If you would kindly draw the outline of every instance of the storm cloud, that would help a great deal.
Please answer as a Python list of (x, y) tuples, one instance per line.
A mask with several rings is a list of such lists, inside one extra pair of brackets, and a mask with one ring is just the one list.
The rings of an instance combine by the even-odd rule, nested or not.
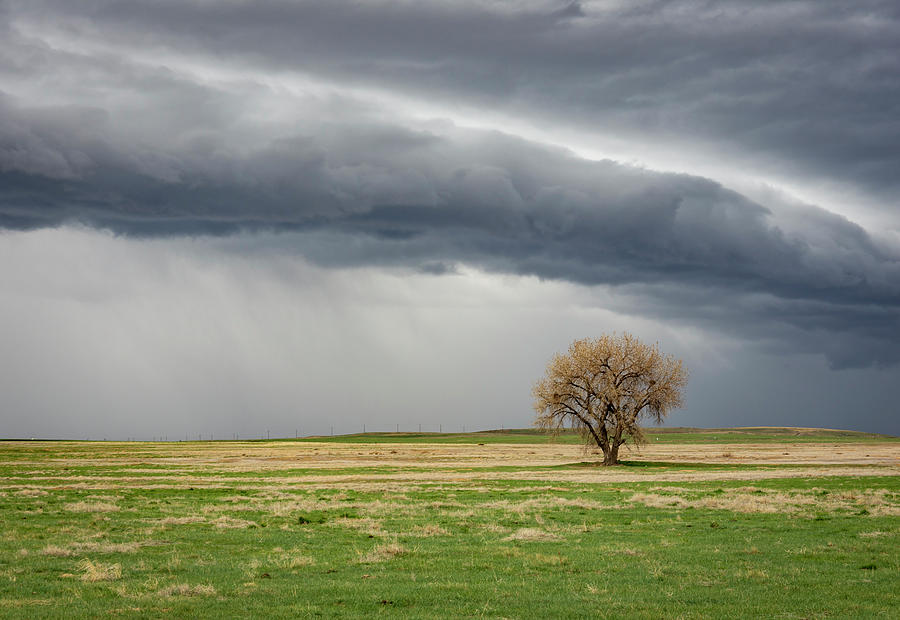
[(16, 236), (62, 226), (110, 231), (136, 243), (206, 237), (218, 252), (274, 264), (285, 258), (336, 273), (355, 268), (414, 274), (447, 282), (466, 269), (608, 292), (591, 302), (615, 313), (707, 332), (767, 355), (816, 355), (834, 369), (879, 367), (897, 372), (900, 326), (900, 11), (893, 2), (779, 2), (751, 5), (741, 2), (263, 2), (8, 0), (0, 3), (0, 225)]

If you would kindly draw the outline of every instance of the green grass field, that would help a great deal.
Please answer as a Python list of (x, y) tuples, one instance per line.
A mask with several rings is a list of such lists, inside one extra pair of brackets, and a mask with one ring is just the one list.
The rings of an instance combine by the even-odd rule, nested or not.
[[(528, 431), (463, 435), (376, 435), (311, 441), (154, 443), (8, 442), (0, 444), (0, 616), (7, 617), (354, 617), (376, 615), (412, 617), (801, 618), (896, 617), (900, 604), (900, 464), (840, 466), (632, 462), (616, 468), (596, 468), (581, 458), (531, 465), (526, 460), (547, 455), (544, 439)], [(895, 449), (896, 438), (821, 432), (800, 440), (788, 430), (661, 431), (660, 437), (719, 451), (719, 438), (727, 435), (734, 444), (808, 441)], [(440, 439), (471, 445), (441, 447)]]

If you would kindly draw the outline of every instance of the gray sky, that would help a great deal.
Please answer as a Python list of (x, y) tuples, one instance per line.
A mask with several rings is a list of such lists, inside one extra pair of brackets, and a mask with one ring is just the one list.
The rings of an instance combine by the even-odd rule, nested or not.
[(551, 355), (576, 338), (627, 330), (686, 360), (691, 371), (686, 407), (668, 420), (674, 425), (808, 425), (900, 433), (895, 394), (900, 366), (900, 15), (896, 2), (730, 2), (380, 1), (0, 0), (0, 436), (100, 437), (318, 433), (393, 428), (481, 428), (530, 424), (530, 388)]

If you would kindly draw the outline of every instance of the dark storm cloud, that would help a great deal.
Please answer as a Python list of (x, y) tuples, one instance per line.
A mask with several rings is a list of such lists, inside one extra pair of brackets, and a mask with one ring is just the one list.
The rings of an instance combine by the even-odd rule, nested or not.
[(740, 157), (766, 169), (840, 181), (881, 199), (897, 199), (900, 144), (900, 10), (893, 1), (684, 2), (647, 1), (614, 3), (336, 2), (332, 0), (217, 3), (168, 0), (157, 2), (58, 0), (13, 2), (12, 20), (28, 27), (62, 31), (75, 38), (100, 39), (128, 49), (180, 51), (262, 70), (296, 71), (333, 80), (394, 90), (422, 98), (466, 102), (545, 122), (698, 151)]
[[(751, 331), (776, 320), (791, 328), (790, 343), (804, 341), (803, 334), (832, 333), (842, 337), (824, 344), (806, 338), (803, 345), (827, 353), (835, 366), (898, 362), (893, 340), (900, 327), (900, 262), (897, 254), (877, 245), (863, 229), (845, 219), (811, 207), (803, 208), (803, 230), (782, 229), (773, 211), (711, 181), (696, 177), (652, 172), (609, 162), (590, 162), (501, 134), (453, 130), (440, 135), (387, 126), (332, 125), (323, 136), (283, 137), (242, 157), (222, 155), (213, 172), (189, 152), (155, 153), (179, 174), (173, 178), (154, 176), (141, 169), (140, 160), (105, 143), (80, 139), (84, 127), (103, 120), (85, 111), (57, 111), (28, 116), (7, 107), (3, 109), (8, 126), (19, 127), (17, 157), (4, 157), (2, 211), (7, 227), (37, 227), (75, 220), (135, 235), (226, 234), (247, 230), (293, 231), (280, 242), (323, 265), (409, 265), (430, 272), (461, 262), (493, 270), (589, 284), (646, 285), (647, 299), (640, 307), (760, 338)], [(67, 120), (80, 129), (65, 133)]]
[[(4, 133), (16, 145), (3, 151), (3, 211), (7, 216), (32, 217), (34, 225), (53, 224), (73, 218), (137, 234), (166, 233), (181, 222), (214, 232), (222, 228), (309, 228), (368, 235), (386, 243), (403, 242), (408, 252), (420, 243), (425, 253), (447, 253), (446, 259), (508, 262), (510, 269), (589, 284), (677, 278), (835, 301), (896, 302), (900, 293), (896, 257), (877, 246), (863, 229), (842, 218), (808, 207), (803, 217), (815, 234), (787, 234), (768, 209), (711, 181), (693, 176), (657, 173), (610, 162), (590, 162), (502, 134), (453, 130), (440, 135), (387, 126), (347, 124), (320, 128), (321, 136), (282, 137), (241, 157), (221, 151), (212, 170), (205, 158), (189, 151), (135, 153), (96, 139), (103, 123), (102, 114), (68, 109), (26, 114), (7, 106), (0, 108)], [(144, 162), (164, 161), (171, 174), (159, 175)]]
[[(456, 264), (587, 284), (615, 284), (633, 293), (639, 312), (679, 318), (778, 346), (826, 354), (836, 367), (897, 363), (896, 334), (900, 332), (900, 251), (894, 241), (877, 241), (861, 226), (817, 207), (780, 200), (756, 201), (703, 176), (661, 173), (610, 161), (593, 161), (503, 133), (462, 129), (450, 123), (417, 120), (358, 89), (369, 86), (433, 104), (469, 103), (558, 125), (710, 150), (727, 166), (731, 157), (767, 158), (771, 165), (819, 178), (838, 177), (871, 196), (896, 197), (900, 156), (897, 121), (897, 11), (889, 4), (771, 3), (757, 7), (744, 4), (671, 3), (482, 5), (477, 3), (97, 2), (6, 2), (0, 66), (0, 226), (27, 229), (75, 221), (139, 236), (281, 231), (282, 235), (261, 235), (270, 250), (285, 246), (323, 265), (403, 265), (431, 273), (452, 273)], [(278, 79), (314, 78), (313, 87), (281, 90)]]

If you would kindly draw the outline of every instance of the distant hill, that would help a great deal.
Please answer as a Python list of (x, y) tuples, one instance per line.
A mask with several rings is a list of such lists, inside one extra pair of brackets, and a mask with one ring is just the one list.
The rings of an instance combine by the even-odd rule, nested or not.
[[(871, 442), (900, 441), (900, 437), (856, 431), (799, 427), (744, 427), (722, 428), (666, 427), (659, 428), (650, 427), (644, 429), (648, 442), (673, 443), (752, 443)], [(285, 441), (305, 441), (379, 443), (458, 443), (462, 444), (495, 443), (553, 443), (576, 444), (582, 441), (574, 431), (565, 431), (554, 437), (534, 428), (519, 428), (476, 431), (467, 433), (389, 432), (381, 433), (377, 432), (330, 436), (317, 436)]]

